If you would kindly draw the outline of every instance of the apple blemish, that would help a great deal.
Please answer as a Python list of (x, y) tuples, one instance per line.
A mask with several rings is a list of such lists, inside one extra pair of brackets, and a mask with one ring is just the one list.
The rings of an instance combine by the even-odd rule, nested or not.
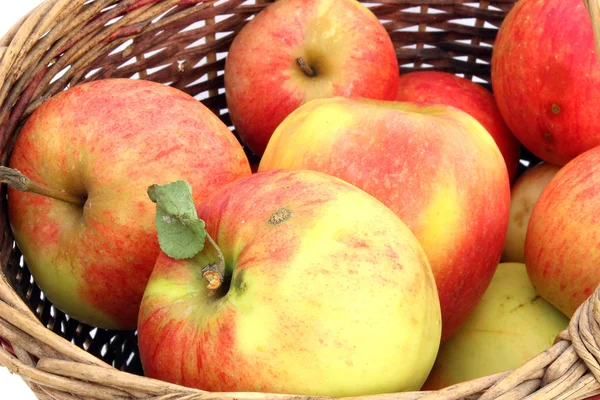
[(269, 226), (270, 225), (277, 225), (287, 220), (291, 217), (291, 212), (289, 209), (285, 208), (280, 208), (274, 212), (270, 217), (268, 221)]

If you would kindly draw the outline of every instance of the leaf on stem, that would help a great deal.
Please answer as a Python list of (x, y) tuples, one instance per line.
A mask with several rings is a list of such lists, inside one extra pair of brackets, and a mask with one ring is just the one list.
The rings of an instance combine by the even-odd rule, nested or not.
[(149, 197), (157, 206), (155, 221), (160, 247), (170, 258), (179, 259), (192, 258), (203, 249), (207, 233), (205, 227), (205, 222), (198, 218), (192, 194), (192, 189), (189, 183), (183, 180), (179, 180), (165, 185), (151, 185), (147, 191)]

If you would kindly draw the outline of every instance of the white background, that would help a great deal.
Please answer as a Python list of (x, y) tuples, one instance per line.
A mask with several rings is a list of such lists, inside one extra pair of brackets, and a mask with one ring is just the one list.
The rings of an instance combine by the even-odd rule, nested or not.
[[(10, 400), (37, 400), (31, 391), (25, 384), (23, 380), (17, 375), (13, 375), (4, 367), (0, 367), (0, 398)], [(16, 1), (2, 1), (2, 10), (0, 13), (0, 37), (4, 36), (5, 32), (11, 27), (23, 16), (36, 6), (42, 2), (42, 0), (20, 0)]]

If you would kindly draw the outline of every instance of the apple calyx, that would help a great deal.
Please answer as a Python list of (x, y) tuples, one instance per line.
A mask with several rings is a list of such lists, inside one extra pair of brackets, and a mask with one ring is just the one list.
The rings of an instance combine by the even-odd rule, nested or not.
[(219, 247), (206, 230), (204, 221), (198, 218), (193, 198), (191, 185), (186, 180), (180, 180), (164, 185), (155, 184), (148, 187), (147, 193), (150, 198), (157, 206), (155, 222), (160, 248), (167, 256), (179, 260), (192, 258), (202, 251), (206, 240), (213, 246), (217, 253), (218, 262), (209, 264), (202, 268), (202, 275), (208, 282), (209, 295), (213, 294), (223, 284), (225, 264), (223, 255)]
[(5, 183), (12, 188), (22, 192), (27, 192), (37, 194), (66, 202), (81, 207), (85, 204), (86, 198), (84, 197), (72, 195), (64, 191), (54, 189), (39, 183), (34, 182), (18, 170), (0, 165), (0, 183)]
[(299, 58), (296, 58), (296, 63), (308, 77), (314, 77), (317, 75), (316, 70), (307, 64), (305, 60), (301, 57), (297, 57)]

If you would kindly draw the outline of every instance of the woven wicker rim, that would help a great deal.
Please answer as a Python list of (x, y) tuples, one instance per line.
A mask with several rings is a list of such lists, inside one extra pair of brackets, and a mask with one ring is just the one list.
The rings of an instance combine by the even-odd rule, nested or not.
[[(167, 12), (167, 17), (160, 24), (181, 28), (188, 24), (186, 10), (206, 13), (207, 22), (218, 24), (213, 17), (223, 1), (179, 0), (98, 0), (85, 4), (86, 0), (47, 0), (22, 18), (0, 41), (0, 133), (14, 132), (21, 121), (42, 103), (70, 83), (84, 82), (94, 60), (112, 48), (143, 32), (154, 16)], [(12, 253), (12, 238), (3, 237), (2, 252), (3, 272), (0, 276), (0, 362), (13, 373), (19, 374), (39, 399), (262, 399), (326, 399), (317, 397), (261, 393), (212, 393), (171, 384), (118, 370), (45, 327), (23, 300), (23, 293), (15, 292), (13, 277), (6, 273), (7, 255)], [(553, 346), (516, 369), (452, 386), (438, 391), (399, 393), (365, 396), (360, 399), (386, 400), (391, 399), (405, 400), (498, 399), (584, 399), (600, 393), (600, 285), (573, 316), (567, 329), (558, 335)], [(380, 1), (384, 10), (400, 3), (421, 6), (424, 10), (430, 5), (444, 8), (461, 2), (439, 0), (417, 1)], [(600, 50), (600, 0), (584, 0), (593, 22), (596, 44)], [(206, 45), (202, 54), (209, 54), (207, 65), (222, 65), (215, 55), (228, 41), (220, 41), (210, 32), (215, 41)], [(222, 81), (217, 74), (210, 72), (208, 83), (199, 83), (215, 98), (219, 98), (218, 88)], [(166, 82), (170, 75), (185, 73), (180, 63), (152, 76), (153, 80)], [(181, 51), (181, 47), (166, 35), (167, 54), (158, 58), (158, 63)], [(53, 42), (65, 54), (57, 60), (43, 51)], [(12, 137), (1, 141), (3, 166), (7, 164)], [(124, 11), (128, 13), (97, 36), (96, 30)], [(88, 20), (93, 21), (73, 36), (59, 37)], [(266, 2), (257, 1), (256, 5), (245, 6), (244, 12), (254, 13), (262, 8)], [(183, 11), (170, 21), (168, 12), (176, 5), (185, 7)], [(144, 50), (155, 48), (157, 44), (152, 37), (140, 43)], [(74, 60), (71, 70), (54, 82), (49, 81)], [(94, 16), (114, 2), (116, 7), (94, 20)], [(220, 101), (206, 102), (218, 114)], [(235, 8), (244, 2), (230, 0)], [(475, 76), (481, 71), (471, 71), (466, 75)], [(92, 79), (105, 78), (101, 72)], [(139, 79), (149, 78), (141, 73)], [(423, 56), (429, 53), (421, 48)], [(6, 226), (6, 214), (2, 223)]]

